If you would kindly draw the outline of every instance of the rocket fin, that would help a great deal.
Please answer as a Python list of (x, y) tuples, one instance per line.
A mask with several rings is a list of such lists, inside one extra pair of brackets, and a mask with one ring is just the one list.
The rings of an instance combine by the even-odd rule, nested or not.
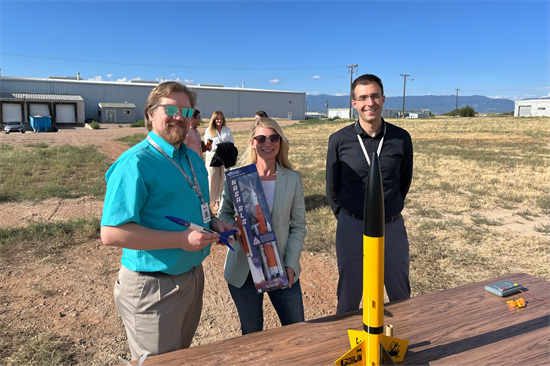
[(393, 362), (398, 362), (403, 361), (406, 352), (409, 344), (409, 341), (397, 338), (386, 336), (382, 337), (382, 344), (384, 348), (387, 352), (390, 357), (395, 361)]
[(353, 348), (365, 340), (365, 335), (364, 331), (363, 331), (348, 329), (348, 334), (350, 343), (350, 347)]
[(379, 360), (378, 365), (383, 366), (396, 366), (396, 363), (388, 353), (384, 347), (380, 342), (379, 345)]
[(364, 355), (365, 345), (364, 341), (358, 344), (345, 354), (334, 362), (336, 366), (352, 365), (365, 365), (365, 359)]

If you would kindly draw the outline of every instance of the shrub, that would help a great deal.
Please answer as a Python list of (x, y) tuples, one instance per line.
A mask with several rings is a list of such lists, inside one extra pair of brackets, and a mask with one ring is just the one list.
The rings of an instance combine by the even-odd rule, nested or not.
[(90, 127), (95, 130), (100, 128), (100, 124), (96, 121), (94, 120), (90, 123)]
[(449, 116), (458, 116), (456, 115), (463, 117), (474, 117), (477, 113), (474, 109), (468, 105), (465, 106), (465, 107), (458, 109), (459, 110), (455, 109), (454, 110), (447, 113), (442, 114), (442, 115)]
[(476, 112), (473, 108), (468, 105), (464, 106), (466, 107), (461, 108), (458, 110), (458, 114), (462, 117), (475, 117), (476, 113)]
[(144, 120), (139, 120), (136, 122), (131, 124), (130, 127), (145, 127), (145, 123)]

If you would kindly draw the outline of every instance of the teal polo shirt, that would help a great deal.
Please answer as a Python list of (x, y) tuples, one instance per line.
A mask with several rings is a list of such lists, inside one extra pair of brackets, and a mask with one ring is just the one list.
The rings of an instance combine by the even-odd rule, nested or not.
[[(103, 226), (118, 226), (132, 222), (148, 228), (166, 231), (182, 231), (187, 229), (170, 221), (163, 216), (167, 215), (178, 217), (210, 229), (210, 223), (204, 224), (201, 211), (201, 200), (180, 171), (173, 163), (145, 139), (122, 154), (106, 173), (107, 188), (101, 224)], [(172, 275), (182, 274), (199, 265), (210, 254), (210, 244), (200, 251), (190, 252), (180, 249), (136, 250), (124, 248), (121, 263), (128, 269), (139, 272), (154, 272), (159, 271)], [(182, 143), (178, 150), (153, 132), (149, 132), (149, 137), (182, 168), (189, 178), (194, 180), (187, 156), (190, 158), (205, 201), (210, 202), (209, 194), (208, 177), (204, 162), (197, 154)]]

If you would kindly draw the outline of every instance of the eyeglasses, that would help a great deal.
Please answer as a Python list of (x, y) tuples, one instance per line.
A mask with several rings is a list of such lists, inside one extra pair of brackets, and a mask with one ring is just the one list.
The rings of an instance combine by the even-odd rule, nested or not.
[(161, 106), (165, 108), (165, 111), (166, 115), (171, 116), (175, 116), (179, 110), (181, 110), (181, 114), (183, 118), (191, 118), (194, 112), (194, 109), (190, 108), (181, 108), (173, 105), (163, 104), (158, 104), (159, 108)]
[(369, 99), (371, 99), (371, 101), (377, 101), (381, 99), (381, 95), (377, 93), (369, 95), (361, 95), (354, 99), (356, 101), (364, 102), (368, 100)]
[(268, 138), (272, 143), (278, 143), (282, 137), (277, 134), (273, 134), (267, 137), (263, 135), (254, 136), (253, 139), (257, 141), (259, 143), (265, 143)]

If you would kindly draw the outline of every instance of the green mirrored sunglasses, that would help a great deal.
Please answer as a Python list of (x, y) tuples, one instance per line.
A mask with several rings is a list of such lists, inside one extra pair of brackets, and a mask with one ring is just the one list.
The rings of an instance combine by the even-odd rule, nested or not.
[(178, 110), (181, 110), (181, 114), (183, 118), (191, 118), (194, 112), (194, 109), (190, 108), (180, 108), (176, 106), (172, 105), (164, 104), (158, 104), (159, 108), (161, 106), (165, 108), (165, 111), (166, 115), (170, 116), (174, 116), (177, 114)]

